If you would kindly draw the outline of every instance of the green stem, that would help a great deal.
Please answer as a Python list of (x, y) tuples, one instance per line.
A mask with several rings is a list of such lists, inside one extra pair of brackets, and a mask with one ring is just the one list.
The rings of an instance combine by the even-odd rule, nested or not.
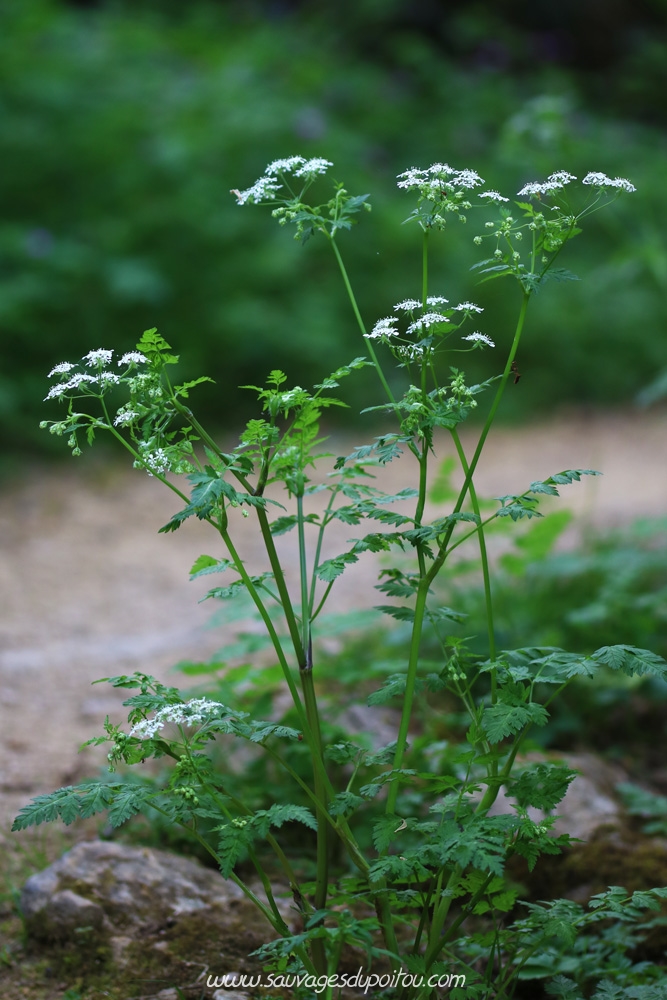
[(356, 299), (341, 255), (334, 238), (329, 236), (330, 244), (334, 252), (353, 311), (362, 335), (365, 339), (366, 346), (372, 361), (387, 397), (391, 403), (395, 403), (395, 398), (387, 382), (373, 346), (372, 341), (368, 338), (366, 328), (360, 313)]
[[(496, 648), (490, 573), (485, 536), (478, 500), (474, 483), (471, 477), (469, 491), (473, 512), (478, 519), (477, 532), (482, 567), (489, 648), (489, 658), (494, 662), (496, 658)], [(451, 428), (451, 435), (455, 445), (464, 474), (468, 475), (469, 469), (466, 456), (456, 428)], [(496, 703), (496, 673), (495, 668), (492, 674), (492, 702)]]
[[(255, 508), (263, 539), (280, 598), (287, 625), (298, 662), (300, 666), (305, 662), (305, 654), (291, 600), (275, 545), (266, 510), (261, 506)], [(258, 495), (258, 491), (253, 489), (245, 476), (233, 467), (233, 457), (221, 451), (216, 442), (199, 423), (189, 409), (174, 397), (173, 402), (176, 408), (197, 433), (222, 461), (226, 462), (234, 476), (247, 492)]]
[[(407, 745), (407, 740), (416, 684), (417, 671), (419, 662), (419, 652), (429, 586), (428, 577), (424, 576), (420, 581), (417, 592), (412, 630), (405, 690), (402, 711), (393, 764), (394, 770), (401, 769)], [(394, 814), (400, 783), (400, 777), (396, 776), (391, 783), (387, 797), (386, 814)]]
[(305, 528), (303, 502), (303, 493), (299, 492), (296, 496), (297, 510), (297, 524), (299, 559), (301, 607), (301, 645), (306, 654), (306, 660), (302, 668), (307, 667), (308, 663), (309, 651), (311, 647), (309, 598), (308, 587), (308, 578), (305, 535)]
[[(530, 294), (524, 291), (520, 312), (512, 343), (503, 374), (495, 397), (481, 433), (472, 459), (469, 464), (467, 472), (456, 502), (453, 513), (458, 513), (462, 508), (488, 435), (494, 420), (503, 395), (506, 384), (511, 374), (511, 367), (516, 355), (523, 330)], [(437, 555), (430, 568), (427, 575), (429, 586), (438, 574), (447, 556), (447, 548), (456, 523), (454, 520), (447, 529)]]

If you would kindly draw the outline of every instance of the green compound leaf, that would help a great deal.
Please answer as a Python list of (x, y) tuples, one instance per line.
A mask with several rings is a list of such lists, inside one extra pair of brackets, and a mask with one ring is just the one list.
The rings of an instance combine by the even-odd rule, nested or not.
[(259, 810), (253, 818), (252, 822), (259, 836), (265, 837), (272, 827), (279, 828), (288, 822), (299, 822), (315, 832), (318, 827), (317, 820), (311, 811), (305, 807), (292, 804), (275, 804), (267, 810)]
[(233, 565), (228, 559), (217, 559), (211, 556), (203, 554), (199, 556), (191, 568), (189, 576), (191, 580), (201, 576), (224, 571)]
[(22, 809), (16, 818), (12, 829), (18, 831), (35, 825), (60, 819), (67, 825), (79, 818), (86, 818), (103, 811), (108, 810), (110, 824), (116, 827), (144, 808), (148, 800), (156, 795), (151, 788), (118, 784), (112, 784), (92, 781), (76, 786), (67, 786), (47, 795), (38, 796)]
[(489, 743), (495, 744), (506, 738), (519, 732), (531, 724), (541, 726), (545, 725), (548, 719), (548, 713), (544, 707), (536, 703), (520, 704), (506, 704), (502, 702), (484, 709), (483, 724)]
[(118, 790), (109, 807), (108, 816), (110, 824), (115, 828), (121, 825), (134, 815), (142, 811), (149, 800), (155, 796), (155, 792), (150, 788), (145, 788), (133, 786), (117, 786)]
[(578, 986), (574, 982), (562, 975), (557, 975), (546, 987), (546, 993), (558, 1000), (584, 1000)]
[(328, 803), (327, 809), (331, 816), (340, 816), (338, 815), (348, 816), (357, 810), (364, 800), (360, 796), (348, 791), (344, 791), (337, 794), (332, 801)]
[(407, 674), (395, 674), (386, 679), (382, 687), (368, 696), (367, 705), (378, 705), (385, 704), (395, 697), (404, 695), (407, 681)]
[(632, 646), (622, 644), (618, 645), (601, 647), (591, 655), (591, 659), (598, 664), (603, 664), (615, 670), (619, 670), (629, 676), (638, 676), (653, 675), (664, 679), (667, 678), (667, 662), (660, 656), (650, 651)]
[(374, 607), (374, 609), (390, 616), (400, 621), (406, 621), (410, 622), (414, 621), (415, 611), (411, 608), (406, 606), (394, 605), (379, 605)]
[(517, 802), (522, 808), (533, 807), (549, 812), (564, 798), (570, 784), (577, 776), (578, 772), (566, 766), (546, 763), (540, 763), (531, 766), (522, 772), (520, 776), (508, 788), (509, 795), (516, 798)]
[(136, 346), (138, 351), (144, 354), (151, 361), (159, 360), (163, 364), (175, 364), (179, 360), (178, 356), (167, 353), (171, 350), (171, 346), (157, 332), (157, 328), (152, 328), (143, 332), (140, 340)]
[(378, 853), (382, 853), (387, 850), (389, 846), (395, 838), (397, 833), (406, 828), (406, 822), (400, 817), (392, 814), (381, 816), (375, 821), (373, 825), (372, 837), (374, 846)]
[[(272, 535), (277, 536), (287, 533), (291, 530), (298, 524), (299, 520), (298, 515), (285, 515), (277, 518), (270, 523), (270, 530)], [(319, 523), (320, 517), (316, 514), (308, 514), (303, 517), (303, 522), (308, 523), (315, 524)]]
[(185, 398), (189, 398), (189, 390), (205, 382), (210, 382), (214, 384), (214, 380), (206, 376), (202, 376), (194, 380), (186, 382), (179, 386), (174, 386), (174, 394), (177, 396), (181, 396)]
[(13, 824), (12, 831), (19, 831), (35, 825), (61, 819), (67, 826), (80, 816), (80, 790), (78, 786), (66, 786), (54, 792), (36, 797), (20, 811)]
[(220, 835), (218, 841), (218, 855), (220, 859), (220, 869), (224, 878), (230, 878), (237, 863), (247, 855), (248, 848), (252, 845), (255, 835), (254, 827), (250, 820), (245, 818), (234, 820), (217, 829)]

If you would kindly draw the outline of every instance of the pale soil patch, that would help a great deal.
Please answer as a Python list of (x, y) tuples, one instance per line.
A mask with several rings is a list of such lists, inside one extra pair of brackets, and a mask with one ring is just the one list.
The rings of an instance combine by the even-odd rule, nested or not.
[[(1, 564), (0, 569), (0, 788), (2, 795), (0, 821), (5, 822), (33, 796), (95, 773), (105, 754), (100, 749), (76, 755), (80, 742), (101, 731), (105, 714), (123, 722), (122, 697), (107, 686), (89, 686), (100, 676), (143, 670), (177, 685), (181, 677), (169, 670), (178, 660), (209, 658), (224, 645), (226, 634), (208, 626), (214, 607), (196, 602), (221, 577), (188, 582), (188, 571), (198, 554), (224, 555), (211, 528), (192, 519), (173, 535), (156, 532), (180, 506), (178, 498), (141, 472), (97, 465), (85, 457), (55, 470), (34, 471), (0, 493)], [(569, 536), (570, 545), (591, 527), (619, 525), (640, 516), (664, 516), (667, 511), (667, 414), (613, 414), (567, 417), (521, 429), (499, 429), (492, 434), (477, 474), (478, 491), (483, 497), (522, 492), (533, 481), (568, 468), (595, 468), (605, 475), (564, 488), (562, 503), (577, 513), (576, 528)], [(333, 592), (332, 609), (343, 613), (378, 603), (378, 593), (373, 589), (378, 567), (368, 554), (339, 581)], [(252, 518), (239, 518), (240, 548), (251, 569), (264, 568), (259, 560), (261, 538)], [(378, 484), (394, 491), (412, 484), (407, 458), (380, 472)], [(354, 531), (342, 524), (328, 554), (340, 552)], [(331, 450), (342, 455), (364, 440), (361, 434), (353, 439), (331, 441)], [(294, 574), (296, 559), (290, 554), (285, 561)], [(463, 435), (469, 452), (472, 438)]]

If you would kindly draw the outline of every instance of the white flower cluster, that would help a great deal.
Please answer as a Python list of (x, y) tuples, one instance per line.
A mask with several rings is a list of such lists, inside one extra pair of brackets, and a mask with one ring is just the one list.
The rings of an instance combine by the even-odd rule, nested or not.
[[(427, 296), (426, 305), (432, 311), (426, 311), (420, 316), (415, 317), (415, 313), (422, 310), (423, 306), (419, 299), (407, 298), (393, 305), (394, 312), (404, 312), (410, 314), (411, 321), (405, 332), (405, 336), (422, 334), (422, 340), (417, 343), (404, 343), (395, 345), (393, 350), (406, 359), (413, 360), (422, 355), (428, 349), (431, 342), (428, 336), (430, 328), (451, 322), (449, 316), (443, 313), (461, 312), (466, 314), (457, 324), (457, 329), (468, 316), (474, 313), (483, 313), (483, 308), (472, 302), (465, 301), (448, 310), (438, 311), (438, 307), (448, 306), (449, 300), (442, 296)], [(367, 339), (379, 339), (386, 343), (391, 339), (403, 336), (398, 328), (399, 316), (389, 316), (378, 319), (370, 333), (366, 334)], [(474, 332), (463, 339), (494, 347), (494, 342), (486, 335), (480, 332)]]
[(612, 179), (603, 173), (599, 172), (589, 172), (583, 180), (582, 184), (591, 185), (600, 188), (610, 187), (631, 193), (636, 191), (636, 187), (627, 179), (618, 177)]
[(437, 312), (427, 312), (418, 319), (409, 324), (406, 333), (411, 334), (422, 329), (426, 330), (435, 325), (449, 322), (448, 318)]
[(278, 191), (282, 190), (282, 185), (277, 182), (280, 174), (291, 174), (300, 179), (313, 180), (316, 176), (324, 174), (333, 163), (321, 157), (315, 157), (308, 159), (301, 156), (292, 156), (272, 161), (267, 167), (262, 176), (249, 188), (243, 191), (232, 189), (231, 193), (236, 196), (238, 205), (255, 204), (275, 200)]
[(166, 450), (160, 447), (151, 452), (148, 446), (144, 446), (140, 452), (141, 458), (140, 466), (145, 468), (150, 476), (159, 475), (163, 475), (172, 470), (170, 458)]
[(566, 171), (557, 171), (550, 175), (545, 183), (530, 182), (517, 192), (518, 196), (522, 196), (526, 195), (531, 196), (543, 194), (549, 194), (563, 188), (568, 184), (577, 179), (576, 176), (571, 174)]
[(136, 351), (131, 351), (126, 353), (125, 353), (117, 363), (120, 366), (127, 365), (133, 367), (139, 364), (147, 362), (147, 358), (140, 352)]
[(430, 200), (439, 201), (444, 193), (450, 194), (455, 191), (468, 190), (482, 185), (485, 181), (474, 171), (469, 169), (457, 170), (444, 163), (436, 163), (425, 169), (413, 167), (398, 175), (397, 182), (398, 187), (405, 190), (419, 190), (422, 195)]
[(503, 196), (498, 192), (494, 190), (490, 190), (488, 191), (479, 193), (479, 198), (485, 198), (494, 203), (508, 202), (510, 200), (508, 198)]
[(193, 726), (201, 723), (224, 707), (221, 703), (205, 698), (192, 699), (187, 702), (170, 705), (157, 711), (153, 719), (149, 720), (143, 720), (135, 724), (129, 733), (130, 737), (137, 737), (141, 739), (150, 739), (168, 723), (179, 725)]
[(52, 386), (44, 399), (47, 400), (54, 398), (61, 398), (65, 395), (67, 391), (80, 388), (81, 384), (88, 384), (95, 383), (99, 380), (96, 377), (84, 372), (82, 373), (75, 373), (68, 381)]
[(406, 299), (393, 306), (395, 311), (404, 311), (411, 312), (422, 307), (422, 303), (418, 300), (414, 299)]
[(89, 367), (105, 368), (110, 363), (113, 355), (113, 350), (101, 349), (89, 351), (83, 359)]
[[(528, 183), (518, 192), (519, 196), (526, 195), (531, 196), (552, 193), (561, 189), (566, 185), (577, 179), (576, 176), (565, 171), (557, 171), (548, 177), (547, 181), (543, 183), (532, 182)], [(631, 192), (636, 191), (636, 187), (627, 179), (618, 177), (612, 179), (602, 172), (589, 172), (582, 180), (582, 184), (599, 188), (609, 188)]]
[(494, 341), (486, 335), (478, 331), (476, 331), (462, 338), (463, 340), (482, 343), (490, 347), (495, 347)]
[(138, 412), (132, 409), (131, 404), (127, 404), (118, 410), (114, 422), (114, 426), (125, 426), (134, 422), (140, 415)]
[(63, 374), (67, 373), (72, 370), (75, 366), (74, 364), (67, 362), (61, 362), (56, 365), (49, 373), (48, 377), (50, 378), (57, 374)]
[[(96, 383), (103, 389), (121, 382), (120, 376), (110, 371), (105, 370), (111, 363), (114, 351), (102, 348), (90, 351), (81, 359), (86, 367), (98, 369), (95, 375), (83, 371), (75, 372), (68, 378), (51, 387), (45, 399), (57, 398), (62, 399), (68, 391), (78, 389), (83, 385), (91, 385)], [(147, 358), (137, 350), (125, 353), (117, 363), (119, 367), (125, 365), (131, 367), (147, 362)], [(69, 375), (78, 366), (69, 362), (60, 362), (54, 366), (49, 373), (48, 377)]]
[(381, 339), (386, 337), (399, 336), (399, 331), (394, 327), (398, 322), (398, 317), (384, 317), (376, 322), (371, 332), (364, 335), (369, 339)]
[(484, 310), (476, 304), (469, 301), (464, 301), (453, 308), (457, 311), (462, 311), (468, 313), (474, 312), (477, 313), (482, 313)]

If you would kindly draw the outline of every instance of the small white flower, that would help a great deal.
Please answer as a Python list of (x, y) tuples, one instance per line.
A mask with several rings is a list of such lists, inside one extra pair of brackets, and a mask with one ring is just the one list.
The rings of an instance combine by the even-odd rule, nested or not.
[(124, 354), (118, 362), (117, 361), (118, 366), (129, 365), (134, 365), (147, 362), (147, 358), (141, 353), (137, 351), (132, 351)]
[(494, 203), (507, 202), (510, 200), (508, 198), (503, 196), (498, 192), (494, 190), (490, 190), (485, 192), (480, 192), (479, 197), (488, 199)]
[(76, 373), (61, 387), (65, 389), (76, 389), (83, 383), (91, 384), (97, 382), (97, 377), (90, 375), (87, 373)]
[(518, 196), (537, 196), (550, 193), (561, 188), (563, 186), (557, 182), (547, 182), (543, 183), (533, 182), (529, 182), (521, 189), (517, 193)]
[(484, 183), (484, 180), (476, 173), (478, 172), (469, 169), (465, 169), (456, 173), (456, 174), (451, 183), (456, 187), (459, 188), (471, 189)]
[(385, 317), (376, 322), (371, 332), (365, 335), (369, 339), (377, 339), (385, 337), (399, 336), (399, 331), (393, 327), (398, 321), (398, 317)]
[(406, 299), (393, 306), (395, 311), (403, 310), (404, 311), (412, 312), (417, 309), (421, 308), (421, 302), (415, 299)]
[(452, 168), (447, 164), (439, 163), (435, 163), (428, 169), (428, 173), (434, 176), (441, 177), (445, 177), (454, 175), (458, 172), (453, 168)]
[(99, 378), (101, 384), (118, 384), (120, 381), (120, 377), (114, 373), (105, 371), (100, 373)]
[(131, 409), (122, 408), (118, 410), (115, 420), (114, 418), (114, 426), (124, 426), (131, 423), (141, 415), (139, 413)]
[(89, 367), (104, 367), (110, 363), (114, 350), (98, 349), (89, 352), (83, 359)]
[(480, 342), (485, 344), (490, 347), (495, 347), (495, 344), (490, 337), (478, 331), (476, 331), (462, 338), (463, 340), (475, 342)]
[(397, 180), (397, 187), (408, 190), (422, 185), (429, 180), (427, 171), (413, 167), (398, 175)]
[(483, 308), (469, 301), (461, 302), (453, 308), (457, 311), (481, 313), (484, 311)]
[(65, 394), (66, 390), (66, 386), (62, 384), (52, 386), (47, 394), (44, 398), (44, 401), (54, 398), (62, 398)]
[(428, 306), (432, 306), (431, 307), (443, 304), (447, 304), (449, 300), (441, 296), (428, 296), (426, 301)]
[(332, 162), (320, 157), (314, 157), (307, 161), (295, 171), (295, 177), (310, 177), (326, 173), (327, 169), (333, 165)]
[(150, 476), (155, 474), (162, 475), (170, 471), (171, 465), (167, 452), (163, 448), (159, 448), (152, 452), (144, 452), (141, 456), (142, 461)]
[(201, 723), (206, 717), (216, 713), (218, 709), (225, 708), (222, 704), (205, 698), (192, 699), (183, 704), (168, 705), (156, 712), (155, 717), (151, 720), (143, 720), (135, 724), (130, 731), (129, 735), (145, 739), (150, 739), (168, 723), (180, 725), (195, 725)]
[(423, 197), (434, 201), (442, 199), (443, 194), (476, 187), (485, 182), (475, 171), (468, 169), (456, 170), (447, 164), (435, 163), (426, 170), (413, 167), (398, 175), (397, 182), (398, 187), (406, 190), (419, 189)]
[(556, 171), (549, 176), (548, 181), (560, 183), (564, 185), (576, 180), (577, 176), (565, 171)]
[(399, 345), (396, 349), (396, 353), (408, 361), (414, 361), (422, 358), (427, 348), (423, 342), (418, 342), (416, 343)]
[(410, 324), (407, 329), (407, 335), (421, 330), (429, 329), (432, 325), (447, 323), (450, 321), (440, 313), (432, 312), (430, 313), (426, 313), (421, 317)]
[(244, 191), (240, 191), (233, 189), (231, 193), (235, 195), (237, 199), (237, 204), (242, 206), (248, 203), (258, 204), (264, 201), (268, 201), (275, 200), (277, 192), (281, 190), (281, 186), (274, 177), (268, 176), (262, 176), (252, 186)]
[(67, 362), (61, 362), (54, 366), (48, 376), (50, 378), (57, 374), (61, 374), (66, 373), (73, 369), (75, 366), (74, 364)]
[(306, 163), (303, 157), (297, 155), (291, 157), (274, 160), (265, 168), (265, 175), (270, 176), (275, 176), (280, 173), (292, 172), (298, 167)]
[(636, 191), (636, 187), (627, 179), (618, 177), (613, 179), (608, 177), (606, 174), (599, 172), (589, 172), (584, 178), (582, 183), (586, 185), (591, 185), (600, 188), (609, 187), (624, 190), (630, 193)]
[(571, 174), (566, 171), (557, 171), (550, 175), (544, 183), (531, 182), (526, 184), (518, 193), (519, 196), (526, 195), (530, 196), (544, 194), (548, 194), (561, 189), (572, 181), (577, 179), (575, 175)]

